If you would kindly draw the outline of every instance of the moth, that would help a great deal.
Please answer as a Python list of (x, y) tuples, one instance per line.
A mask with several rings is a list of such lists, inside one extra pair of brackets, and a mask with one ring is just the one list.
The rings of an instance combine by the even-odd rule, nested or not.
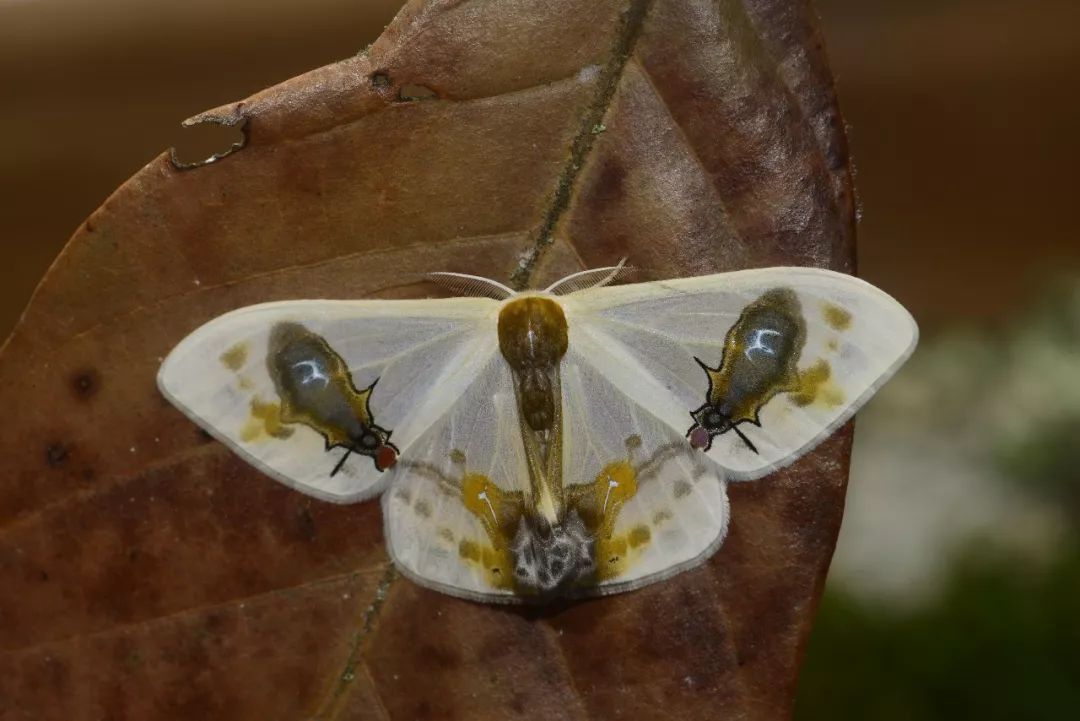
[(165, 396), (190, 418), (262, 472), (306, 494), (340, 504), (381, 496), (387, 549), (398, 568), (416, 583), (478, 601), (533, 601), (614, 593), (658, 581), (705, 561), (722, 543), (730, 521), (727, 483), (756, 479), (797, 459), (849, 418), (913, 351), (918, 329), (909, 313), (887, 294), (854, 277), (815, 268), (776, 268), (610, 286), (622, 266), (575, 273), (542, 291), (516, 292), (495, 281), (459, 274), (435, 274), (468, 296), (438, 300), (287, 301), (245, 307), (212, 320), (184, 339), (162, 364), (158, 383)]

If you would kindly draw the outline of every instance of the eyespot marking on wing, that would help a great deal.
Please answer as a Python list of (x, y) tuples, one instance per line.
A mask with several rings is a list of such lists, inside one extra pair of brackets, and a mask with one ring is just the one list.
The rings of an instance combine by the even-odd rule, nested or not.
[(327, 452), (335, 447), (345, 449), (345, 453), (330, 472), (331, 477), (340, 471), (351, 454), (359, 454), (372, 458), (377, 469), (382, 472), (396, 463), (399, 451), (389, 440), (392, 431), (377, 425), (370, 407), (371, 396), (378, 379), (362, 390), (356, 388), (346, 363), (325, 339), (298, 323), (280, 322), (271, 329), (266, 366), (280, 400), (280, 416), (283, 423), (305, 425), (324, 437)]

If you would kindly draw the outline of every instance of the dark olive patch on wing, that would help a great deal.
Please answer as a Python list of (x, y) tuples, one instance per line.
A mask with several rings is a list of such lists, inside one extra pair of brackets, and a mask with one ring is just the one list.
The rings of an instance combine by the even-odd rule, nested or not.
[(757, 424), (760, 409), (777, 394), (797, 391), (801, 388), (798, 364), (806, 342), (806, 324), (799, 299), (792, 289), (776, 288), (766, 292), (759, 298), (744, 308), (738, 319), (725, 336), (724, 348), (719, 365), (714, 368), (698, 359), (708, 378), (706, 403), (691, 413), (695, 423), (686, 433), (693, 446), (708, 450), (714, 437), (733, 429), (755, 453), (757, 448), (737, 429), (738, 424), (746, 422)]
[(341, 470), (350, 454), (355, 453), (373, 458), (377, 469), (381, 471), (393, 466), (397, 458), (397, 448), (388, 442), (391, 432), (376, 425), (369, 404), (375, 382), (361, 390), (356, 388), (346, 362), (324, 338), (298, 323), (281, 322), (271, 330), (266, 363), (268, 372), (280, 399), (280, 423), (306, 425), (323, 436), (327, 450), (337, 447), (348, 450), (329, 474), (333, 475)]
[(346, 363), (323, 338), (295, 323), (281, 323), (274, 327), (271, 335), (267, 360), (268, 371), (281, 400), (283, 421), (290, 423), (302, 423), (313, 428), (325, 436), (329, 445), (348, 445), (352, 439), (360, 440), (366, 426), (372, 424), (367, 403), (371, 388), (359, 391), (354, 387)]
[(797, 388), (797, 363), (805, 344), (806, 328), (797, 296), (789, 289), (773, 289), (747, 307), (726, 336), (722, 362), (716, 370), (707, 369), (710, 381), (709, 401), (723, 416), (736, 422), (756, 419), (758, 410), (776, 394)]

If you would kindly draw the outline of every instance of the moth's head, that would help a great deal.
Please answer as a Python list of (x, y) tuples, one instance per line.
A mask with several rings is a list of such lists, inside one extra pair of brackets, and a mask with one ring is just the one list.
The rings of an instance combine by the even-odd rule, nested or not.
[(510, 548), (513, 560), (515, 585), (520, 592), (542, 596), (555, 595), (569, 588), (579, 581), (592, 575), (595, 571), (595, 544), (593, 538), (576, 512), (570, 512), (562, 524), (551, 525), (523, 515)]

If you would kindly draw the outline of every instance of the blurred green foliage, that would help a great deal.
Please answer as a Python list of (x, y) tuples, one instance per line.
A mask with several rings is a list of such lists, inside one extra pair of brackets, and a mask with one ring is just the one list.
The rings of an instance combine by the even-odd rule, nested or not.
[(973, 553), (958, 563), (946, 589), (935, 602), (915, 610), (879, 608), (839, 591), (830, 591), (824, 598), (802, 671), (795, 718), (799, 721), (867, 721), (954, 721), (958, 719), (1056, 721), (1076, 717), (1080, 708), (1080, 544), (1074, 542), (1045, 568), (1023, 568), (1006, 558), (986, 559), (982, 553)]
[[(1009, 478), (1022, 485), (1025, 491), (1037, 495), (1067, 513), (1073, 527), (1080, 527), (1080, 416), (1059, 419), (1014, 442), (1000, 444), (997, 450), (998, 465), (1006, 472)], [(1077, 372), (1080, 377), (1080, 366)]]

